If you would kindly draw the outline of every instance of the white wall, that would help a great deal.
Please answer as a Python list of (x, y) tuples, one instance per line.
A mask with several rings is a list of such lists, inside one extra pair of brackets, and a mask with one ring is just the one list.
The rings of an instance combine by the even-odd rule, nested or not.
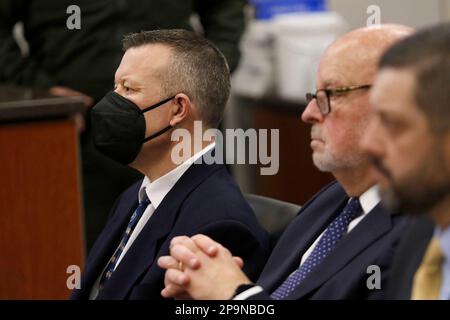
[(381, 23), (399, 23), (418, 28), (443, 21), (450, 21), (450, 0), (327, 0), (329, 9), (339, 12), (345, 18), (349, 24), (350, 29), (365, 26), (368, 15), (366, 11), (369, 5), (378, 5), (381, 10)]

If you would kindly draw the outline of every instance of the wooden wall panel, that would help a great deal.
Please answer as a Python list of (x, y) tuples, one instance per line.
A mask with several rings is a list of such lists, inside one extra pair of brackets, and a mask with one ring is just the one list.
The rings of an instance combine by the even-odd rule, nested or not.
[(29, 122), (19, 122), (0, 125), (0, 299), (66, 299), (70, 293), (66, 286), (67, 275), (66, 270), (69, 265), (83, 265), (82, 232), (78, 140), (74, 121), (68, 117), (63, 119)]
[(273, 109), (263, 108), (254, 108), (254, 127), (258, 129), (279, 129), (280, 154), (279, 171), (276, 175), (269, 176), (263, 176), (259, 174), (259, 169), (255, 177), (256, 181), (256, 193), (262, 195), (302, 205), (318, 191), (323, 187), (334, 179), (329, 173), (322, 173), (313, 165), (312, 158), (312, 151), (310, 147), (310, 127), (302, 122), (300, 116), (301, 112), (296, 113)]

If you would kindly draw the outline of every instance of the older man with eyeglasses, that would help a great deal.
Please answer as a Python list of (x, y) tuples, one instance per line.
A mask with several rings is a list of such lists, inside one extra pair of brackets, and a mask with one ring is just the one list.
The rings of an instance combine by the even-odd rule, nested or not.
[(302, 115), (302, 120), (311, 125), (311, 147), (313, 151), (313, 162), (319, 170), (333, 173), (337, 181), (327, 186), (305, 204), (297, 216), (285, 231), (273, 251), (257, 283), (253, 284), (240, 269), (240, 265), (227, 249), (203, 235), (174, 238), (171, 243), (171, 255), (159, 259), (159, 265), (167, 270), (165, 276), (165, 288), (161, 294), (166, 297), (190, 297), (196, 299), (287, 299), (291, 300), (308, 299), (384, 299), (385, 280), (389, 274), (392, 257), (405, 223), (405, 218), (388, 211), (380, 203), (370, 161), (359, 145), (369, 120), (369, 89), (377, 71), (377, 61), (388, 46), (412, 33), (412, 28), (398, 25), (383, 25), (377, 27), (363, 28), (350, 32), (334, 42), (322, 56), (317, 75), (317, 91), (307, 95), (308, 104)]

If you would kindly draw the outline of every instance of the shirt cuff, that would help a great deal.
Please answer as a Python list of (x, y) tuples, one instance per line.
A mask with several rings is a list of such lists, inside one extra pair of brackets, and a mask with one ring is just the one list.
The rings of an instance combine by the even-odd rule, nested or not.
[(233, 300), (245, 300), (252, 296), (257, 294), (263, 291), (263, 288), (260, 286), (255, 286), (242, 292), (234, 297)]

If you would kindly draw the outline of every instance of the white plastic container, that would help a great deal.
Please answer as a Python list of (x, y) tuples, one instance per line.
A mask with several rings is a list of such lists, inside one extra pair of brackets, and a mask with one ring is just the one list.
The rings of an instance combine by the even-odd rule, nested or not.
[(316, 74), (320, 57), (324, 51), (335, 39), (346, 31), (346, 23), (336, 12), (323, 12), (301, 13), (282, 15), (277, 16), (273, 21), (275, 46), (275, 70), (277, 81), (278, 94), (283, 98), (288, 100), (301, 101), (305, 101), (305, 93), (315, 91), (315, 82)]
[(271, 20), (251, 20), (243, 36), (241, 44), (241, 60), (237, 69), (232, 78), (232, 86), (235, 93), (256, 98), (261, 97), (275, 90), (276, 81), (275, 76), (275, 60), (273, 46), (273, 25)]

